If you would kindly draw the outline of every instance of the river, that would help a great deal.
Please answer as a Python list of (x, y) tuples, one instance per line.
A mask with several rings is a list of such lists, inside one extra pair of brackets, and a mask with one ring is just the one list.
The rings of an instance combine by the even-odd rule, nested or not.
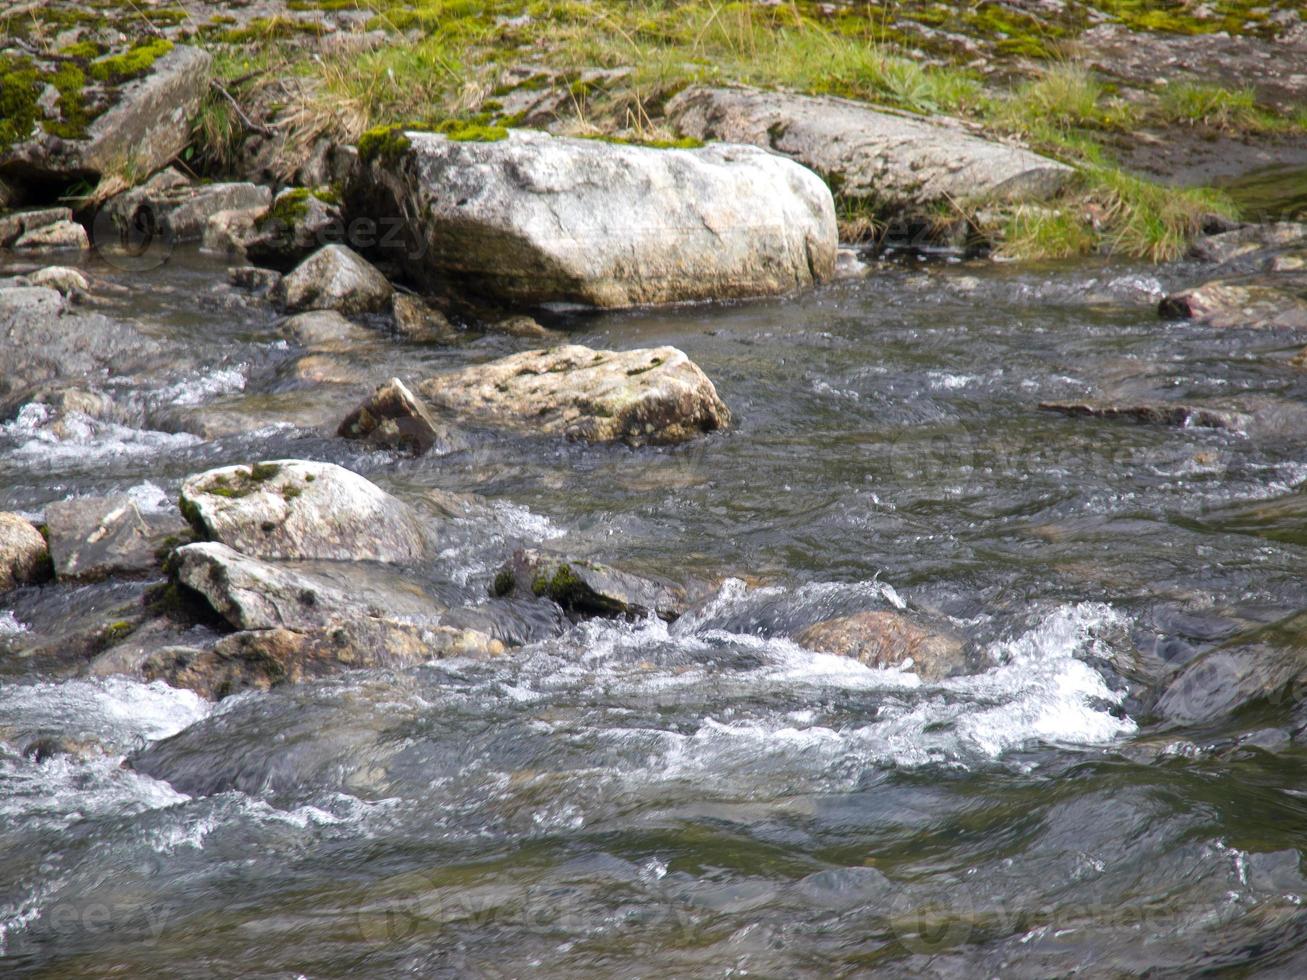
[[(297, 374), (267, 305), (225, 285), (222, 266), (182, 251), (159, 268), (134, 273), (99, 265), (105, 313), (135, 319), (170, 351), (156, 373), (106, 381), (128, 416), (57, 427), (36, 407), (0, 425), (0, 508), (31, 513), (66, 495), (129, 491), (143, 508), (171, 506), (183, 476), (224, 463), (292, 457), (335, 461), (443, 517), (447, 546), (431, 576), (443, 594), (482, 604), (494, 570), (515, 544), (542, 545), (648, 573), (713, 583), (709, 598), (676, 623), (587, 621), (554, 636), (532, 623), (507, 623), (529, 641), (505, 658), (353, 673), (208, 704), (190, 692), (119, 678), (54, 678), (0, 655), (0, 973), (15, 976), (754, 976), (1192, 975), (1200, 969), (1285, 977), (1307, 973), (1305, 710), (1294, 681), (1307, 648), (1307, 580), (1302, 576), (1307, 452), (1291, 408), (1307, 399), (1307, 375), (1285, 365), (1295, 338), (1158, 320), (1160, 292), (1196, 278), (1196, 267), (898, 261), (795, 298), (552, 319), (577, 342), (602, 349), (675, 344), (705, 370), (736, 418), (732, 429), (680, 447), (631, 450), (471, 430), (470, 449), (415, 459), (361, 448), (318, 429), (350, 406)], [(871, 606), (908, 607), (947, 620), (968, 638), (979, 672), (934, 683), (803, 649), (784, 636), (792, 625)], [(1142, 425), (1041, 412), (1040, 401), (1227, 400), (1282, 420), (1243, 431)], [(392, 373), (407, 377), (505, 355), (530, 343), (491, 335), (450, 347), (421, 347), (382, 337), (347, 356), (361, 391)], [(133, 599), (142, 583), (29, 588), (0, 611), (0, 633), (14, 638)], [(248, 422), (215, 439), (162, 430), (179, 409), (218, 404)], [(86, 752), (37, 758), (20, 747), (48, 734), (91, 743)]]

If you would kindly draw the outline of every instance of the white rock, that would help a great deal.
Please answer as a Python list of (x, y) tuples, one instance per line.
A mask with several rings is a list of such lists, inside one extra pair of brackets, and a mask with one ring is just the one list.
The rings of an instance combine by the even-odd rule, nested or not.
[(389, 221), (401, 221), (402, 245), (393, 254), (420, 283), (455, 284), (466, 291), (523, 305), (562, 302), (611, 307), (782, 294), (831, 278), (837, 235), (832, 196), (820, 178), (802, 166), (753, 147), (719, 145), (696, 149), (660, 149), (512, 130), (505, 140), (461, 143), (433, 133), (406, 132), (407, 147), (396, 156), (381, 152), (361, 166), (350, 188), (350, 211), (376, 216), (387, 234)]

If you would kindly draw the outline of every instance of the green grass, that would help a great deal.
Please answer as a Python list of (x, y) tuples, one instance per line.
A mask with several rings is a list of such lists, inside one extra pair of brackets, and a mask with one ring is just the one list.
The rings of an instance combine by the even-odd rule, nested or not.
[[(667, 98), (691, 84), (741, 84), (839, 96), (928, 115), (943, 113), (968, 118), (1079, 169), (1072, 187), (1045, 207), (990, 208), (983, 223), (973, 212), (965, 218), (1000, 240), (1003, 253), (1023, 257), (1061, 257), (1101, 250), (1161, 260), (1179, 255), (1205, 215), (1233, 210), (1217, 193), (1170, 188), (1128, 175), (1113, 163), (1107, 145), (1141, 125), (1194, 126), (1249, 133), (1307, 129), (1307, 108), (1290, 120), (1277, 120), (1259, 107), (1249, 91), (1178, 84), (1128, 100), (1085, 67), (1062, 59), (1063, 45), (1102, 14), (1138, 29), (1191, 33), (1257, 20), (1255, 5), (1241, 0), (1211, 0), (1212, 17), (1202, 18), (1178, 0), (1071, 0), (1062, 13), (1039, 19), (988, 0), (960, 5), (924, 0), (825, 8), (815, 2), (663, 2), (652, 0), (296, 0), (294, 10), (358, 8), (371, 14), (368, 26), (389, 32), (389, 42), (371, 51), (324, 56), (304, 33), (311, 25), (274, 19), (224, 33), (219, 50), (283, 60), (268, 77), (295, 77), (304, 95), (294, 109), (305, 133), (329, 132), (357, 142), (365, 158), (400, 149), (403, 128), (444, 129), (454, 139), (498, 139), (514, 121), (501, 108), (519, 90), (557, 89), (563, 95), (557, 128), (577, 135), (661, 145), (680, 145), (660, 115)], [(901, 46), (919, 41), (912, 23), (971, 34), (1023, 66), (1007, 84), (989, 80), (941, 57), (924, 59)], [(870, 203), (843, 199), (835, 189), (844, 234), (874, 238), (884, 219)], [(202, 114), (201, 132), (225, 147), (233, 133), (231, 114), (212, 100)], [(588, 71), (624, 68), (621, 79), (595, 78)]]
[(1177, 82), (1164, 87), (1159, 94), (1157, 116), (1162, 122), (1194, 126), (1200, 125), (1231, 133), (1265, 132), (1293, 128), (1293, 119), (1280, 119), (1258, 105), (1253, 88), (1229, 89), (1216, 85), (1188, 82)]

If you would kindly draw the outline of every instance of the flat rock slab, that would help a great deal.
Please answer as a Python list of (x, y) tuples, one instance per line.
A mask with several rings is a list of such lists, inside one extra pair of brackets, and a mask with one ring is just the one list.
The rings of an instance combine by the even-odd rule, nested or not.
[(1249, 36), (1232, 36), (1223, 32), (1187, 35), (1183, 34), (1134, 31), (1122, 25), (1104, 24), (1083, 33), (1076, 40), (1092, 67), (1140, 87), (1150, 88), (1158, 82), (1198, 81), (1230, 88), (1253, 86), (1260, 101), (1290, 113), (1301, 106), (1303, 87), (1307, 80), (1307, 37), (1275, 41)]
[(1159, 305), (1159, 316), (1186, 318), (1203, 325), (1221, 328), (1307, 329), (1307, 276), (1285, 273), (1242, 280), (1215, 280), (1196, 287), (1166, 296)]
[(278, 460), (220, 468), (191, 477), (184, 482), (180, 500), (183, 513), (201, 537), (233, 547), (245, 554), (269, 559), (316, 559), (410, 563), (422, 560), (428, 553), (429, 530), (410, 507), (357, 474), (333, 464), (296, 460)]
[(157, 554), (170, 538), (177, 538), (189, 530), (177, 513), (143, 514), (129, 495), (119, 494), (106, 497), (80, 497), (49, 504), (45, 513), (51, 555), (56, 575), (61, 580), (99, 580), (112, 575), (157, 573), (161, 564)]
[(833, 200), (823, 181), (804, 167), (754, 147), (722, 145), (693, 149), (660, 149), (513, 130), (496, 142), (463, 142), (424, 132), (393, 133), (386, 141), (396, 148), (376, 153), (359, 168), (347, 194), (348, 214), (374, 216), (382, 223), (394, 223), (400, 239), (390, 253), (419, 282), (513, 304), (573, 303), (607, 308), (784, 294), (831, 278), (838, 244)]
[(708, 378), (682, 351), (671, 347), (615, 352), (570, 345), (529, 352), (424, 379), (415, 386), (417, 394), (439, 411), (455, 413), (472, 422), (593, 442), (624, 441), (632, 445), (678, 443), (727, 426), (731, 415)]
[(1072, 168), (1032, 152), (973, 136), (957, 122), (947, 123), (831, 97), (817, 97), (739, 88), (690, 88), (674, 97), (665, 112), (681, 132), (693, 137), (752, 144), (784, 154), (827, 177), (842, 197), (874, 199), (885, 212), (912, 211), (938, 201), (1025, 201), (1045, 198), (1060, 189), (1073, 174)]

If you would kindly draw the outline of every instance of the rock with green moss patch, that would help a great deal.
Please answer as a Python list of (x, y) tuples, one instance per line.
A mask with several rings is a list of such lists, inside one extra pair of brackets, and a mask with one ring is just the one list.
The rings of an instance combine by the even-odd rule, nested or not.
[(359, 475), (333, 464), (298, 460), (281, 460), (220, 468), (187, 478), (180, 497), (183, 511), (201, 537), (235, 547), (246, 554), (262, 558), (372, 561), (405, 564), (419, 561), (431, 553), (432, 533), (413, 509)]
[[(211, 54), (190, 46), (151, 46), (145, 45), (112, 57), (126, 57), (121, 62), (108, 59), (89, 63), (90, 79), (100, 84), (108, 105), (91, 120), (87, 109), (75, 132), (69, 129), (48, 133), (33, 113), (29, 125), (8, 128), (13, 132), (0, 132), (0, 176), (19, 185), (60, 181), (92, 180), (109, 175), (130, 179), (156, 171), (184, 150), (190, 138), (190, 122), (207, 90)], [(63, 101), (71, 98), (71, 89), (60, 93)], [(71, 76), (64, 75), (65, 89), (71, 84)]]
[(272, 298), (281, 308), (289, 312), (312, 310), (335, 310), (343, 314), (355, 314), (387, 311), (390, 306), (393, 288), (387, 279), (373, 266), (344, 245), (327, 245), (312, 254), (278, 282), (272, 289)]
[(638, 576), (589, 560), (576, 560), (527, 549), (519, 549), (497, 573), (490, 589), (495, 598), (547, 598), (558, 604), (572, 617), (614, 617), (643, 618), (653, 614), (669, 622), (678, 618), (686, 608), (685, 590), (672, 584)]
[(677, 95), (667, 106), (667, 114), (681, 132), (697, 137), (755, 144), (782, 153), (829, 177), (843, 198), (873, 200), (882, 217), (916, 212), (940, 202), (1025, 201), (1046, 198), (1064, 186), (1074, 173), (1070, 167), (1026, 150), (975, 137), (956, 121), (924, 118), (905, 113), (879, 109), (842, 99), (733, 88), (691, 88)]
[(151, 575), (158, 572), (158, 553), (163, 542), (186, 532), (186, 524), (175, 511), (142, 512), (133, 499), (125, 494), (103, 497), (79, 497), (48, 504), (45, 514), (50, 553), (56, 575), (59, 580), (94, 581), (112, 576)]
[(47, 543), (38, 529), (23, 517), (14, 513), (0, 512), (0, 595), (22, 585), (37, 583), (49, 578), (49, 559)]
[(325, 245), (340, 244), (346, 240), (345, 227), (338, 198), (330, 189), (289, 188), (279, 193), (268, 210), (256, 221), (251, 234), (243, 243), (244, 252), (253, 263), (288, 271), (306, 257)]
[(832, 275), (836, 248), (835, 212), (830, 192), (814, 173), (792, 162), (753, 147), (719, 146), (679, 151), (555, 136), (533, 131), (509, 130), (503, 138), (467, 140), (430, 132), (402, 131), (360, 146), (361, 163), (347, 189), (347, 211), (399, 223), (388, 253), (420, 283), (525, 306), (557, 301), (611, 307), (782, 294), (823, 282)]
[(558, 435), (591, 442), (623, 441), (633, 446), (683, 442), (729, 425), (730, 413), (706, 375), (679, 349), (668, 347), (617, 352), (569, 345), (527, 352), (428, 378), (416, 384), (416, 393), (439, 411), (457, 414), (475, 422), (546, 435)]

